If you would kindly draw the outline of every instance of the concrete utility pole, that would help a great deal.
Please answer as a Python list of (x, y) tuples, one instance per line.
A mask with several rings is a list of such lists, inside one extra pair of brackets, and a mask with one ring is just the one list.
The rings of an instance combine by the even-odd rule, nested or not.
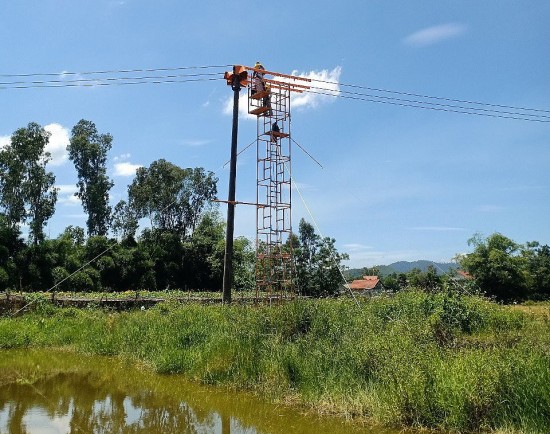
[(237, 150), (238, 124), (238, 116), (239, 94), (242, 82), (246, 82), (247, 74), (243, 67), (235, 65), (232, 74), (226, 72), (225, 77), (232, 88), (234, 93), (232, 136), (230, 166), (227, 218), (226, 239), (224, 261), (223, 290), (223, 303), (231, 303), (231, 289), (233, 281), (233, 248), (234, 228), (235, 206), (236, 176)]

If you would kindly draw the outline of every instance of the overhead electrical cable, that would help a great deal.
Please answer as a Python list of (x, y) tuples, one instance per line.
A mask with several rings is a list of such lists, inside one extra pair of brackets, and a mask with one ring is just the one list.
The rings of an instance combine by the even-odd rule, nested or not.
[(550, 116), (541, 114), (525, 113), (491, 109), (484, 108), (470, 107), (457, 105), (438, 103), (427, 101), (422, 101), (407, 99), (396, 97), (381, 96), (365, 93), (353, 92), (340, 90), (338, 91), (319, 87), (311, 86), (312, 89), (327, 91), (335, 96), (339, 96), (335, 93), (341, 93), (349, 95), (374, 98), (391, 101), (396, 101), (414, 104), (425, 104), (431, 106), (443, 107), (464, 110), (479, 111), (483, 112), (519, 116), (525, 116), (533, 118), (547, 118), (550, 122)]
[(531, 108), (524, 107), (503, 105), (483, 102), (477, 101), (456, 99), (444, 97), (433, 96), (401, 91), (396, 91), (352, 84), (342, 83), (326, 80), (311, 78), (311, 81), (319, 82), (329, 84), (334, 84), (340, 86), (355, 88), (387, 93), (430, 99), (442, 100), (446, 101), (494, 107), (528, 111), (532, 111), (550, 113), (550, 110), (545, 109)]
[(148, 72), (175, 71), (195, 69), (202, 69), (225, 68), (233, 65), (211, 65), (207, 66), (185, 66), (179, 67), (157, 68), (143, 69), (145, 68), (135, 69), (105, 70), (96, 71), (74, 72), (69, 72), (65, 71), (53, 73), (52, 72), (46, 73), (34, 73), (12, 74), (0, 74), (0, 77), (22, 77), (45, 76), (55, 76), (78, 75), (90, 75), (126, 73), (143, 72)]
[(48, 84), (20, 85), (8, 87), (0, 86), (0, 89), (18, 89), (41, 88), (57, 88), (80, 87), (112, 86), (134, 85), (147, 84), (161, 84), (184, 83), (190, 82), (211, 81), (223, 80), (223, 77), (216, 78), (197, 78), (177, 80), (176, 79), (170, 80), (165, 79), (161, 80), (150, 80), (128, 81), (109, 82), (93, 80), (93, 82), (85, 83)]
[(92, 83), (106, 81), (138, 80), (163, 79), (174, 78), (193, 77), (214, 76), (218, 76), (221, 74), (217, 73), (184, 74), (168, 75), (159, 75), (131, 77), (118, 77), (96, 78), (83, 78), (68, 80), (58, 79), (60, 80), (27, 81), (22, 81), (0, 82), (0, 86), (7, 86), (23, 84), (31, 85), (38, 84), (50, 84), (59, 83), (63, 84), (74, 83)]
[[(540, 119), (524, 118), (522, 113), (517, 113), (517, 116), (512, 116), (495, 114), (463, 110), (458, 108), (456, 109), (428, 106), (422, 105), (422, 102), (418, 102), (418, 104), (414, 104), (403, 102), (390, 101), (370, 98), (371, 97), (365, 97), (346, 95), (338, 95), (334, 93), (335, 91), (328, 90), (328, 92), (323, 92), (312, 90), (308, 90), (304, 92), (338, 98), (349, 99), (377, 103), (386, 104), (430, 110), (457, 113), (471, 115), (490, 117), (496, 118), (511, 119), (525, 121), (546, 123), (550, 123), (550, 120)], [(472, 108), (471, 110), (476, 110)]]
[[(422, 109), (498, 118), (537, 122), (550, 122), (550, 110), (489, 103), (479, 101), (433, 96), (410, 92), (398, 91), (348, 83), (340, 83), (336, 81), (311, 78), (312, 82), (338, 86), (338, 89), (328, 89), (324, 87), (313, 86), (306, 92), (333, 97)], [(231, 67), (231, 63), (223, 65), (207, 65), (153, 68), (118, 69), (77, 72), (70, 72), (64, 71), (57, 73), (48, 72), (42, 73), (0, 74), (2, 78), (58, 77), (57, 79), (4, 81), (0, 81), (0, 90), (15, 89), (113, 86), (147, 84), (165, 84), (222, 80), (224, 72), (221, 68)], [(220, 69), (214, 72), (200, 72), (188, 74), (159, 74), (139, 76), (125, 76), (124, 74), (143, 72), (153, 73)], [(341, 90), (340, 87), (369, 91), (364, 92)], [(375, 92), (394, 95), (398, 96), (379, 95)]]

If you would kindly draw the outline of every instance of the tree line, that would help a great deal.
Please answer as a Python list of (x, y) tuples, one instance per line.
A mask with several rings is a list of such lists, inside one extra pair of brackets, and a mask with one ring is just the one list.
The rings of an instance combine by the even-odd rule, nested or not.
[[(217, 177), (202, 168), (183, 168), (163, 159), (152, 162), (149, 167), (140, 167), (128, 189), (127, 198), (110, 207), (109, 193), (114, 184), (107, 174), (107, 158), (114, 138), (108, 133), (100, 133), (93, 122), (82, 119), (72, 128), (67, 153), (77, 172), (76, 194), (87, 217), (85, 228), (69, 226), (59, 236), (51, 239), (45, 236), (44, 228), (54, 214), (58, 190), (55, 186), (55, 175), (46, 169), (51, 156), (46, 150), (50, 134), (35, 122), (14, 132), (8, 145), (0, 151), (0, 290), (44, 291), (53, 288), (59, 291), (106, 291), (184, 289), (219, 290), (222, 282), (225, 226), (212, 201), (217, 195)], [(296, 283), (299, 292), (304, 295), (321, 296), (335, 294), (341, 281), (339, 268), (348, 255), (337, 253), (334, 239), (319, 237), (309, 223), (301, 220), (298, 232), (287, 241), (287, 249), (291, 244), (295, 253)], [(234, 286), (236, 290), (254, 290), (255, 245), (241, 236), (234, 242)], [(28, 238), (23, 240), (21, 229), (23, 225), (28, 225)], [(140, 223), (145, 218), (149, 227), (139, 232)]]
[[(50, 134), (35, 122), (13, 132), (9, 143), (0, 150), (0, 290), (47, 290), (51, 288), (74, 291), (188, 289), (217, 290), (221, 287), (224, 247), (224, 224), (212, 201), (216, 197), (218, 178), (203, 168), (183, 168), (163, 159), (152, 162), (149, 167), (140, 167), (128, 189), (128, 197), (111, 208), (109, 193), (114, 184), (107, 174), (107, 158), (114, 138), (108, 133), (99, 133), (93, 121), (81, 120), (72, 128), (67, 153), (77, 172), (76, 194), (87, 216), (85, 228), (69, 226), (55, 239), (45, 237), (44, 228), (54, 214), (58, 190), (55, 186), (55, 175), (46, 168), (52, 157), (46, 150)], [(479, 292), (506, 302), (533, 299), (550, 299), (550, 246), (532, 242), (518, 244), (498, 232), (486, 238), (476, 235), (468, 242), (474, 249), (472, 253), (455, 258), (469, 278), (460, 282), (457, 276), (440, 276), (434, 268), (390, 275), (382, 279), (383, 286), (391, 292), (414, 286), (431, 292), (460, 287)], [(335, 295), (340, 291), (342, 262), (349, 258), (336, 250), (334, 239), (317, 235), (312, 225), (301, 219), (298, 234), (293, 234), (285, 248), (294, 250), (296, 286), (298, 294), (318, 297)], [(235, 290), (254, 290), (255, 246), (246, 237), (235, 240)], [(142, 219), (148, 220), (149, 227), (138, 233)], [(23, 240), (21, 228), (25, 224), (28, 228), (28, 238)], [(366, 270), (366, 274), (377, 274), (375, 270)]]
[[(445, 274), (439, 273), (434, 266), (429, 266), (425, 272), (415, 268), (407, 273), (392, 273), (381, 278), (382, 286), (387, 290), (395, 292), (408, 288), (415, 288), (430, 292), (437, 292), (451, 290), (484, 295), (506, 303), (530, 300), (550, 300), (550, 247), (536, 241), (520, 244), (499, 233), (494, 233), (486, 238), (477, 233), (467, 243), (473, 247), (473, 252), (457, 256), (455, 260), (459, 264), (460, 272), (454, 271)], [(379, 270), (375, 267), (363, 269), (364, 275), (379, 275)]]

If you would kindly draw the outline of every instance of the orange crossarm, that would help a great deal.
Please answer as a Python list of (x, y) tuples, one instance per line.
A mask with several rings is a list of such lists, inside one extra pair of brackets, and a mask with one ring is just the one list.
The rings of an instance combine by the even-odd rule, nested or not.
[[(271, 84), (272, 88), (283, 89), (287, 89), (294, 92), (301, 93), (305, 90), (311, 89), (310, 87), (287, 82), (283, 82), (275, 80), (265, 79), (264, 77), (263, 81), (267, 83)], [(262, 92), (253, 95), (253, 99), (259, 99), (266, 95)], [(246, 85), (250, 85), (251, 81), (247, 79)], [(298, 86), (301, 88), (296, 88)]]
[[(276, 80), (268, 79), (263, 78), (263, 81), (272, 85), (273, 88), (281, 88), (288, 89), (295, 92), (301, 93), (305, 90), (310, 89), (310, 86), (307, 86), (289, 82), (284, 82)], [(251, 80), (249, 79), (240, 83), (244, 87), (245, 87), (251, 84)], [(229, 85), (231, 83), (231, 79), (227, 79)], [(259, 97), (254, 98), (258, 99)]]
[(259, 69), (247, 66), (244, 66), (245, 69), (265, 74), (270, 75), (287, 78), (291, 79), (304, 81), (309, 82), (313, 81), (309, 78), (301, 77), (270, 71), (265, 70), (263, 69)]
[(298, 84), (290, 82), (286, 82), (275, 80), (269, 79), (265, 79), (264, 77), (263, 81), (268, 83), (272, 83), (278, 87), (285, 87), (287, 86), (301, 88), (306, 89), (310, 89), (310, 86)]

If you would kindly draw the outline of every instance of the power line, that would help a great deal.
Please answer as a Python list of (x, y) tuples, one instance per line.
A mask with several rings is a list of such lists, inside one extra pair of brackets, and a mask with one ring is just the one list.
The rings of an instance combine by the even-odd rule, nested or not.
[(379, 92), (388, 93), (430, 99), (442, 100), (446, 101), (493, 107), (512, 109), (517, 110), (532, 111), (550, 113), (550, 110), (504, 105), (488, 103), (477, 101), (456, 99), (444, 97), (433, 96), (401, 91), (397, 91), (352, 84), (342, 83), (326, 80), (317, 79), (311, 78), (312, 81), (341, 86), (362, 89)]
[(175, 78), (192, 77), (215, 76), (221, 75), (218, 71), (214, 73), (186, 74), (168, 75), (138, 76), (140, 77), (119, 77), (95, 78), (88, 78), (86, 79), (82, 78), (71, 80), (53, 80), (31, 81), (22, 81), (0, 82), (0, 85), (5, 86), (19, 85), (20, 84), (27, 85), (50, 84), (59, 83), (63, 84), (74, 83), (92, 83), (106, 81), (138, 80), (160, 79)]
[(95, 81), (91, 83), (78, 83), (56, 84), (19, 85), (8, 87), (0, 87), (1, 90), (14, 89), (46, 88), (57, 88), (80, 87), (112, 86), (132, 85), (147, 84), (164, 84), (179, 83), (223, 80), (223, 76), (218, 78), (201, 78), (177, 80), (146, 80), (122, 82), (99, 82)]
[[(344, 87), (425, 99), (421, 100), (357, 92), (312, 86), (308, 92), (334, 97), (423, 109), (481, 116), (537, 122), (550, 122), (550, 116), (542, 113), (550, 114), (550, 110), (504, 105), (476, 101), (426, 95), (416, 93), (377, 88), (361, 85), (312, 78), (310, 81)], [(156, 68), (117, 69), (76, 72), (42, 73), (0, 74), (0, 77), (14, 78), (55, 76), (61, 78), (54, 80), (14, 81), (0, 82), (0, 90), (15, 89), (48, 88), (88, 87), (120, 85), (156, 84), (182, 83), (196, 81), (211, 81), (223, 79), (223, 71), (197, 73), (193, 74), (149, 75), (135, 77), (131, 76), (98, 77), (80, 78), (86, 76), (113, 74), (124, 74), (142, 72), (167, 72), (197, 70), (205, 70), (230, 67), (231, 63), (223, 65), (206, 65)], [(471, 107), (447, 103), (455, 103), (471, 105), (481, 107)], [(425, 100), (432, 100), (445, 101), (447, 104)], [(78, 77), (67, 80), (62, 77)], [(218, 75), (218, 78), (206, 78)]]
[(406, 103), (419, 104), (419, 105), (426, 104), (430, 106), (444, 107), (463, 110), (469, 110), (508, 115), (519, 116), (523, 116), (535, 118), (545, 118), (550, 120), (550, 116), (546, 115), (538, 114), (515, 112), (483, 108), (469, 107), (457, 105), (437, 103), (426, 101), (413, 100), (395, 97), (382, 96), (363, 93), (329, 89), (311, 86), (311, 88), (325, 91), (342, 93), (348, 95), (367, 97), (391, 101), (397, 101)]
[(525, 121), (546, 123), (550, 123), (550, 120), (525, 118), (519, 116), (523, 116), (523, 114), (517, 112), (517, 116), (511, 116), (477, 112), (473, 111), (466, 111), (469, 110), (476, 110), (473, 108), (465, 110), (457, 108), (457, 109), (427, 106), (422, 105), (423, 103), (419, 101), (417, 105), (409, 103), (381, 100), (356, 96), (340, 95), (333, 93), (338, 91), (321, 92), (313, 90), (307, 90), (305, 92), (338, 98), (349, 99), (370, 102), (394, 105), (405, 107), (417, 108), (429, 110), (448, 112), (464, 114), (497, 118), (510, 119)]
[(55, 76), (78, 75), (88, 75), (111, 74), (121, 73), (148, 72), (175, 71), (195, 69), (225, 68), (233, 65), (210, 65), (208, 66), (194, 66), (172, 67), (162, 68), (140, 69), (130, 69), (108, 70), (77, 72), (69, 72), (65, 71), (54, 73), (50, 72), (46, 73), (34, 73), (12, 74), (0, 74), (0, 77), (22, 77), (45, 76)]

